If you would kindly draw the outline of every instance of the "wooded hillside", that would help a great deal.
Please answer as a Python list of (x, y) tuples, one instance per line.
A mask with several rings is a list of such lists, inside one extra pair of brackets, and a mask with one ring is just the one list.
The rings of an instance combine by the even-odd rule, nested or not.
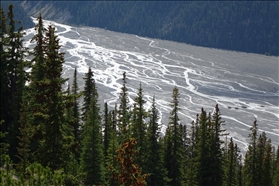
[(40, 10), (45, 18), (70, 24), (105, 28), (109, 30), (134, 34), (153, 38), (157, 38), (187, 43), (194, 45), (224, 49), (263, 54), (270, 55), (279, 55), (278, 40), (278, 17), (279, 13), (278, 9), (279, 5), (279, 1), (174, 1), (86, 1), (82, 2), (78, 1), (27, 1), (22, 4), (26, 12), (30, 15), (37, 17)]

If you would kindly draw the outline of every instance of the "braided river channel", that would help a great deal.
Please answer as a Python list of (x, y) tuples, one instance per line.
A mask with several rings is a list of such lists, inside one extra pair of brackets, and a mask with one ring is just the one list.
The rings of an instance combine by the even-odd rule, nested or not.
[[(100, 106), (107, 102), (111, 111), (119, 101), (119, 96), (123, 82), (122, 74), (126, 72), (129, 101), (131, 106), (141, 84), (146, 102), (145, 108), (149, 110), (154, 95), (156, 100), (156, 105), (159, 110), (160, 118), (159, 123), (163, 124), (162, 133), (167, 125), (171, 109), (169, 105), (172, 97), (172, 91), (175, 86), (179, 89), (180, 94), (179, 105), (180, 109), (179, 116), (182, 124), (187, 125), (190, 130), (191, 122), (196, 119), (196, 114), (200, 113), (202, 107), (208, 112), (214, 112), (215, 105), (218, 103), (222, 118), (226, 122), (222, 126), (237, 143), (242, 150), (246, 150), (249, 143), (250, 128), (256, 119), (258, 124), (259, 132), (265, 132), (275, 146), (279, 146), (279, 68), (278, 57), (200, 47), (169, 41), (141, 37), (134, 35), (119, 33), (92, 27), (75, 27), (44, 20), (44, 26), (52, 25), (56, 26), (58, 38), (60, 39), (61, 51), (65, 53), (65, 62), (63, 66), (63, 77), (68, 79), (71, 85), (74, 69), (77, 68), (78, 76), (78, 84), (81, 92), (85, 83), (83, 79), (88, 70), (88, 66), (92, 69), (99, 93)], [(34, 28), (26, 30), (24, 45), (30, 48), (34, 47), (34, 43), (29, 43), (35, 32)]]

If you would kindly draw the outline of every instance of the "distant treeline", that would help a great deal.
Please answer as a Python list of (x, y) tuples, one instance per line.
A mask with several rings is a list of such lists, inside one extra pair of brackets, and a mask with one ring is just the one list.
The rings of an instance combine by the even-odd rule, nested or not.
[[(178, 88), (174, 86), (169, 105), (171, 109), (165, 135), (160, 135), (162, 125), (154, 96), (151, 107), (147, 111), (144, 93), (140, 83), (137, 94), (131, 103), (129, 96), (129, 90), (125, 71), (124, 73), (118, 101), (110, 111), (106, 102), (102, 112), (99, 102), (99, 94), (104, 93), (99, 91), (94, 78), (94, 69), (88, 68), (88, 72), (84, 74), (84, 87), (81, 91), (77, 82), (77, 68), (73, 74), (73, 81), (69, 83), (66, 91), (61, 88), (68, 80), (62, 77), (64, 59), (64, 53), (60, 52), (60, 46), (58, 37), (53, 26), (44, 27), (42, 16), (37, 17), (38, 22), (35, 26), (36, 32), (31, 41), (36, 45), (33, 49), (28, 49), (23, 46), (23, 37), (22, 28), (16, 29), (12, 4), (7, 13), (0, 7), (0, 52), (1, 60), (0, 76), (1, 80), (0, 97), (0, 123), (1, 127), (0, 136), (0, 185), (9, 186), (13, 185), (30, 186), (55, 185), (75, 186), (79, 185), (130, 186), (273, 186), (279, 186), (279, 148), (274, 147), (271, 141), (264, 132), (260, 132), (256, 120), (250, 128), (249, 141), (244, 157), (240, 152), (239, 148), (232, 138), (227, 139), (228, 135), (223, 128), (224, 121), (217, 104), (213, 113), (208, 113), (202, 108), (200, 112), (187, 128), (186, 122), (180, 119), (180, 94)], [(25, 71), (26, 68), (32, 68), (31, 72)], [(29, 56), (30, 61), (23, 56)]]
[[(46, 10), (50, 6), (58, 12), (67, 10), (71, 14), (71, 18), (67, 19), (67, 23), (75, 25), (83, 25), (95, 27), (105, 28), (109, 30), (134, 34), (147, 37), (163, 39), (186, 43), (194, 45), (239, 51), (248, 52), (271, 55), (279, 55), (278, 40), (278, 17), (279, 13), (278, 8), (279, 6), (278, 1), (216, 1), (85, 1), (81, 3), (80, 1), (41, 1), (29, 1), (28, 7), (25, 3), (25, 9), (27, 12), (33, 7), (40, 3), (40, 8)], [(50, 13), (43, 10), (43, 16)]]

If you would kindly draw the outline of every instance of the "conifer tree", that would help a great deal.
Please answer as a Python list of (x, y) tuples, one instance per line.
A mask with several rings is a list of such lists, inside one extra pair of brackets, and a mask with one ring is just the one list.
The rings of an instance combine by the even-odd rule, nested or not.
[(147, 169), (146, 171), (148, 174), (147, 181), (147, 185), (158, 185), (162, 186), (167, 185), (167, 184), (169, 180), (167, 177), (167, 171), (164, 166), (163, 152), (163, 148), (162, 144), (159, 140), (159, 129), (158, 118), (159, 120), (158, 111), (155, 103), (155, 99), (153, 96), (153, 100), (151, 109), (150, 114), (150, 119), (147, 134), (147, 141), (148, 141), (147, 146), (146, 165)]
[(237, 145), (235, 145), (232, 138), (230, 138), (230, 142), (228, 145), (228, 151), (226, 156), (225, 157), (225, 162), (224, 181), (224, 185), (229, 186), (238, 186), (238, 176), (237, 178), (238, 170), (238, 152)]
[(210, 123), (212, 128), (211, 141), (211, 148), (210, 152), (211, 160), (211, 165), (210, 170), (214, 173), (210, 175), (211, 183), (211, 184), (217, 186), (222, 186), (223, 165), (222, 158), (222, 151), (221, 146), (223, 142), (223, 141), (220, 140), (220, 136), (223, 135), (224, 130), (221, 129), (221, 126), (224, 122), (221, 118), (220, 110), (219, 109), (218, 104), (216, 104), (215, 109), (215, 111), (212, 117), (212, 122)]
[(24, 101), (21, 108), (20, 117), (20, 129), (19, 127), (20, 133), (18, 137), (19, 139), (19, 144), (17, 148), (18, 152), (18, 156), (19, 160), (20, 160), (18, 165), (19, 169), (20, 172), (24, 174), (25, 170), (30, 163), (30, 142), (31, 128), (28, 122), (27, 116), (28, 116), (25, 104), (25, 102)]
[(74, 100), (73, 110), (74, 126), (74, 136), (76, 141), (79, 141), (80, 131), (79, 132), (80, 127), (79, 118), (79, 110), (78, 93), (78, 89), (79, 91), (77, 80), (77, 70), (75, 67), (74, 74), (72, 88), (72, 94), (73, 94), (75, 99)]
[(126, 74), (124, 71), (123, 76), (123, 85), (121, 89), (120, 96), (120, 103), (119, 107), (117, 111), (118, 120), (117, 121), (117, 126), (120, 144), (122, 144), (125, 140), (129, 138), (128, 128), (129, 126), (131, 116), (130, 111), (128, 107), (128, 101), (129, 103), (128, 96), (128, 92), (126, 86)]
[(272, 186), (272, 149), (271, 140), (267, 140), (266, 143), (265, 147), (265, 151), (262, 158), (263, 163), (262, 164), (262, 173), (261, 171), (262, 177), (261, 184), (264, 185), (268, 186)]
[[(0, 132), (0, 166), (4, 166), (3, 165), (4, 160), (8, 153), (8, 150), (9, 144), (3, 140), (6, 137), (7, 133), (8, 132), (2, 132), (2, 129)], [(2, 125), (3, 121), (0, 121), (0, 126)]]
[(94, 78), (92, 82), (91, 91), (90, 89), (91, 95), (91, 99), (85, 122), (84, 127), (82, 143), (81, 164), (81, 169), (83, 176), (83, 181), (85, 185), (100, 185), (104, 184), (105, 179), (104, 164), (104, 158), (102, 142), (101, 125), (101, 120), (99, 112), (100, 110), (98, 103), (98, 95)]
[(65, 81), (62, 77), (62, 65), (64, 62), (64, 53), (59, 52), (60, 47), (59, 44), (59, 40), (55, 34), (54, 28), (50, 25), (46, 33), (46, 59), (45, 78), (43, 81), (44, 93), (44, 98), (46, 101), (46, 105), (45, 109), (43, 113), (46, 120), (43, 127), (44, 134), (38, 150), (40, 157), (36, 158), (41, 159), (42, 165), (48, 166), (53, 170), (63, 167), (66, 160), (64, 156), (68, 154), (63, 143), (66, 136), (64, 136), (65, 128), (69, 127), (66, 123), (64, 115), (65, 101), (65, 97), (62, 91), (62, 85)]
[(139, 150), (135, 158), (135, 163), (137, 163), (141, 168), (142, 166), (144, 173), (145, 171), (145, 167), (143, 166), (147, 163), (145, 163), (146, 147), (147, 149), (146, 144), (149, 142), (146, 139), (147, 125), (145, 121), (146, 117), (147, 117), (147, 113), (144, 108), (144, 104), (147, 102), (143, 99), (143, 91), (140, 83), (140, 86), (137, 95), (134, 100), (135, 101), (134, 106), (132, 113), (134, 119), (131, 122), (131, 129), (132, 137), (136, 139), (137, 143), (136, 146)]
[(80, 95), (78, 91), (79, 89), (77, 81), (77, 70), (75, 67), (74, 73), (72, 87), (71, 91), (73, 98), (73, 106), (71, 107), (72, 109), (72, 122), (74, 137), (74, 150), (75, 158), (78, 162), (80, 158), (80, 154), (81, 148), (80, 150), (81, 140), (81, 127), (80, 118), (79, 103), (79, 99)]
[(117, 154), (116, 160), (118, 164), (119, 168), (120, 171), (113, 174), (113, 177), (115, 180), (119, 185), (128, 186), (145, 186), (146, 184), (146, 180), (147, 174), (142, 174), (140, 169), (138, 165), (134, 163), (134, 156), (136, 155), (137, 151), (135, 148), (136, 141), (134, 138), (130, 138), (125, 141), (117, 150)]
[(42, 137), (43, 126), (46, 120), (44, 113), (44, 110), (46, 106), (46, 99), (44, 99), (45, 94), (45, 90), (44, 81), (46, 75), (45, 71), (46, 67), (45, 52), (46, 48), (45, 33), (46, 29), (44, 27), (42, 19), (41, 14), (37, 17), (37, 24), (35, 25), (35, 29), (36, 33), (33, 37), (31, 41), (35, 43), (35, 47), (31, 53), (33, 57), (31, 61), (32, 63), (32, 69), (30, 77), (30, 83), (27, 89), (28, 93), (27, 96), (27, 100), (29, 100), (27, 104), (28, 116), (29, 123), (33, 130), (30, 141), (30, 149), (33, 155), (32, 157), (32, 161), (35, 161), (36, 155), (35, 151), (39, 148), (39, 140), (42, 140), (43, 136)]
[(183, 178), (184, 172), (183, 174), (184, 158), (184, 152), (182, 140), (182, 136), (180, 128), (180, 120), (178, 116), (178, 111), (181, 109), (178, 107), (180, 95), (177, 87), (174, 87), (172, 96), (172, 100), (170, 105), (172, 109), (171, 114), (169, 118), (169, 122), (166, 135), (166, 139), (165, 156), (165, 166), (167, 169), (168, 173), (168, 177), (171, 179), (170, 184), (176, 186), (183, 185)]
[(112, 121), (112, 117), (111, 112), (108, 111), (108, 106), (106, 102), (104, 105), (104, 114), (103, 118), (104, 122), (104, 137), (103, 141), (104, 145), (104, 153), (106, 158), (108, 154), (108, 152), (110, 141), (112, 137), (112, 131), (114, 130), (113, 128)]
[(75, 96), (77, 95), (72, 94), (70, 89), (70, 85), (68, 82), (68, 87), (66, 91), (65, 90), (66, 95), (65, 104), (65, 126), (64, 135), (65, 137), (64, 144), (67, 149), (69, 149), (67, 157), (67, 162), (65, 167), (62, 168), (64, 168), (65, 178), (65, 184), (68, 185), (77, 185), (79, 181), (78, 180), (79, 173), (77, 168), (79, 165), (79, 161), (80, 147), (76, 140), (75, 141), (74, 130), (74, 125), (75, 121), (73, 111)]
[(210, 167), (210, 155), (209, 157), (210, 150), (210, 146), (207, 144), (210, 144), (210, 129), (208, 124), (209, 122), (209, 117), (204, 109), (202, 107), (201, 112), (199, 116), (199, 126), (198, 130), (197, 143), (195, 151), (196, 155), (195, 160), (195, 166), (197, 173), (195, 182), (196, 181), (197, 182), (199, 186), (208, 185), (210, 185), (210, 177), (211, 171), (209, 167)]
[(35, 62), (34, 67), (34, 72), (32, 68), (30, 88), (30, 98), (29, 107), (31, 111), (30, 123), (35, 130), (32, 136), (32, 141), (34, 142), (31, 146), (34, 153), (34, 160), (40, 163), (44, 166), (48, 166), (53, 170), (65, 167), (69, 153), (66, 149), (67, 143), (65, 140), (67, 138), (65, 129), (69, 128), (64, 115), (65, 111), (65, 96), (62, 91), (62, 86), (65, 81), (62, 77), (62, 65), (64, 61), (64, 54), (58, 51), (60, 50), (59, 40), (55, 34), (54, 28), (50, 25), (47, 30), (44, 37), (43, 32), (43, 24), (40, 16), (39, 15), (37, 27), (38, 33), (34, 36), (34, 40), (38, 43), (34, 50), (35, 56), (33, 60)]
[(109, 115), (112, 117), (112, 128), (111, 132), (108, 132), (108, 136), (107, 136), (109, 140), (106, 140), (109, 142), (107, 151), (106, 160), (106, 181), (108, 185), (113, 186), (118, 186), (118, 182), (113, 178), (113, 174), (119, 174), (119, 172), (118, 165), (116, 160), (117, 154), (116, 152), (119, 147), (119, 143), (117, 139), (117, 132), (115, 127), (113, 127), (115, 125), (116, 119), (115, 113), (114, 109)]
[[(8, 71), (8, 62), (7, 57), (8, 53), (5, 50), (8, 44), (7, 35), (7, 26), (6, 24), (7, 20), (5, 12), (2, 6), (0, 9), (1, 20), (0, 29), (1, 42), (0, 43), (0, 54), (1, 60), (0, 67), (1, 87), (0, 91), (1, 93), (0, 98), (1, 102), (0, 111), (0, 119), (2, 123), (1, 128), (1, 132), (5, 133), (8, 131), (9, 111), (9, 105), (8, 98), (9, 94), (8, 81), (8, 75), (7, 77)], [(1, 139), (2, 143), (4, 140), (7, 141), (6, 139)]]
[(272, 182), (274, 186), (279, 186), (279, 144), (277, 147), (276, 155), (274, 163), (274, 173), (273, 177)]
[(196, 120), (191, 122), (191, 129), (189, 142), (188, 153), (188, 158), (186, 166), (186, 171), (185, 175), (186, 179), (186, 185), (189, 186), (193, 186), (197, 185), (196, 175), (197, 175), (196, 162), (196, 157), (197, 153), (196, 152), (197, 141), (199, 122), (199, 114), (196, 115)]
[(89, 66), (88, 71), (85, 75), (85, 79), (84, 77), (85, 82), (83, 94), (83, 104), (81, 110), (82, 110), (82, 114), (81, 116), (84, 123), (86, 121), (87, 113), (89, 110), (90, 105), (91, 101), (92, 94), (93, 87), (92, 89), (94, 79), (93, 78), (93, 73), (90, 67)]
[[(117, 155), (116, 151), (119, 147), (119, 142), (117, 138), (116, 123), (116, 112), (118, 111), (114, 111), (117, 109), (115, 105), (115, 109), (108, 113), (109, 117), (107, 123), (108, 128), (105, 133), (105, 137), (104, 142), (107, 143), (108, 143), (108, 147), (106, 157), (106, 181), (108, 185), (113, 186), (118, 186), (118, 185), (117, 181), (113, 178), (113, 174), (119, 174), (118, 164), (117, 163), (116, 159)], [(111, 128), (109, 127), (110, 125), (111, 123)]]
[(250, 143), (247, 150), (244, 165), (244, 179), (245, 183), (244, 184), (248, 186), (255, 186), (259, 185), (259, 181), (257, 175), (258, 175), (257, 168), (257, 148), (258, 130), (258, 125), (256, 120), (255, 120), (252, 127), (250, 128), (251, 132), (249, 135), (250, 139)]
[[(1, 71), (1, 120), (4, 120), (3, 129), (4, 132), (9, 132), (9, 135), (7, 137), (9, 145), (9, 155), (13, 161), (19, 161), (16, 157), (17, 153), (18, 140), (17, 137), (19, 133), (19, 127), (20, 109), (22, 98), (23, 91), (26, 77), (24, 70), (27, 64), (23, 59), (23, 56), (26, 50), (23, 46), (23, 39), (22, 26), (16, 31), (16, 24), (18, 21), (14, 20), (14, 16), (13, 5), (9, 5), (8, 9), (7, 20), (5, 16), (3, 10), (1, 10)], [(6, 25), (5, 21), (8, 21), (8, 25)]]

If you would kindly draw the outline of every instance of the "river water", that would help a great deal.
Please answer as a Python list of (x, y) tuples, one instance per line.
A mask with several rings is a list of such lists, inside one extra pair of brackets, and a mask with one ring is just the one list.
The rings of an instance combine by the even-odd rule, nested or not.
[[(145, 108), (149, 109), (154, 95), (157, 107), (160, 111), (160, 121), (163, 125), (162, 132), (167, 124), (171, 109), (169, 105), (172, 95), (172, 91), (175, 86), (179, 88), (180, 96), (179, 105), (181, 109), (179, 115), (182, 124), (189, 126), (203, 107), (208, 112), (213, 112), (217, 103), (226, 124), (222, 126), (239, 145), (242, 150), (246, 150), (249, 139), (250, 128), (256, 118), (260, 132), (265, 132), (275, 146), (279, 145), (279, 70), (278, 57), (214, 49), (195, 46), (174, 42), (147, 38), (89, 27), (75, 27), (44, 20), (45, 27), (51, 24), (55, 26), (60, 40), (61, 49), (65, 54), (63, 77), (70, 78), (71, 85), (74, 68), (78, 70), (78, 83), (81, 91), (83, 88), (83, 78), (89, 67), (93, 70), (98, 90), (101, 105), (107, 102), (111, 109), (119, 102), (118, 98), (122, 85), (122, 74), (126, 71), (129, 100), (131, 105), (141, 83), (144, 92), (144, 98), (147, 102)], [(35, 44), (29, 42), (34, 34), (34, 29), (27, 29), (25, 39), (25, 46), (32, 48)]]

